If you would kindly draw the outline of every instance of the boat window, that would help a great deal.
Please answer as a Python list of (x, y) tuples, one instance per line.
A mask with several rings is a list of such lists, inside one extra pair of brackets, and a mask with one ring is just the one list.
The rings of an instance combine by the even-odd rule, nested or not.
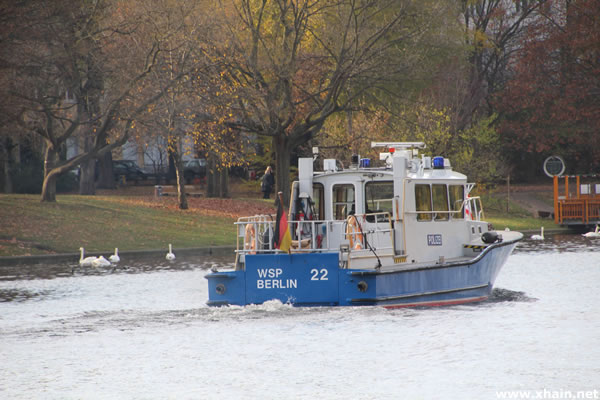
[(313, 196), (312, 200), (314, 204), (313, 205), (313, 214), (314, 212), (313, 219), (316, 220), (320, 220), (324, 219), (324, 188), (322, 184), (318, 183), (313, 183)]
[(445, 184), (433, 184), (432, 188), (433, 210), (437, 212), (435, 215), (435, 220), (438, 221), (449, 220), (449, 213), (447, 188)]
[(459, 219), (464, 218), (464, 208), (462, 207), (464, 199), (464, 185), (449, 185), (448, 189), (449, 193), (450, 205), (452, 211), (456, 211), (452, 214), (452, 218), (456, 218)]
[(365, 185), (366, 213), (383, 212), (387, 212), (392, 213), (393, 209), (393, 181), (386, 181), (384, 182), (369, 182)]
[[(375, 213), (381, 213), (388, 212), (391, 216), (393, 213), (393, 181), (381, 181), (379, 182), (368, 182), (365, 186), (366, 214)], [(377, 218), (377, 222), (384, 222), (388, 220), (384, 215), (379, 215)], [(366, 218), (370, 222), (375, 222), (375, 216), (371, 216)]]
[(332, 194), (333, 204), (334, 220), (345, 220), (347, 216), (355, 213), (355, 195), (354, 186), (351, 184), (339, 184), (333, 186), (333, 192)]
[(431, 198), (431, 190), (430, 185), (426, 184), (415, 184), (415, 197), (416, 211), (421, 212), (427, 212), (417, 214), (417, 221), (430, 221), (432, 217), (431, 213), (432, 209)]

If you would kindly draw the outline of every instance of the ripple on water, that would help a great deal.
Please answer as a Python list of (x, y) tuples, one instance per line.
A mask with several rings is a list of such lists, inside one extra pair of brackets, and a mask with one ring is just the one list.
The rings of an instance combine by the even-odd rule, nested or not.
[[(286, 398), (369, 399), (422, 398), (447, 399), (470, 398), (495, 398), (496, 391), (524, 388), (534, 390), (587, 388), (600, 374), (600, 339), (599, 292), (595, 289), (600, 278), (600, 253), (594, 243), (575, 236), (564, 239), (552, 237), (544, 242), (523, 241), (501, 272), (489, 299), (481, 303), (440, 308), (386, 309), (379, 307), (344, 307), (296, 308), (278, 301), (243, 307), (208, 308), (206, 274), (215, 260), (150, 261), (124, 261), (116, 271), (83, 271), (70, 275), (70, 265), (13, 269), (0, 278), (0, 359), (11, 361), (0, 372), (2, 398)], [(219, 262), (221, 267), (232, 267), (229, 259)]]

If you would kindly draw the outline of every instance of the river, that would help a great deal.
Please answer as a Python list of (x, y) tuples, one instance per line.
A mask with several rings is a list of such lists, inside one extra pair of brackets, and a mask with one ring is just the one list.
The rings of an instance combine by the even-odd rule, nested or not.
[(0, 267), (0, 399), (457, 399), (536, 398), (568, 398), (579, 394), (600, 397), (600, 239), (585, 239), (578, 235), (548, 236), (544, 242), (522, 241), (499, 275), (492, 297), (483, 303), (449, 307), (389, 310), (373, 307), (323, 308), (294, 308), (278, 303), (243, 307), (207, 308), (207, 283), (204, 277), (211, 265), (227, 266), (227, 260), (211, 259), (199, 260), (178, 258), (175, 262), (147, 259), (128, 262), (125, 256), (117, 270), (72, 271), (69, 265)]

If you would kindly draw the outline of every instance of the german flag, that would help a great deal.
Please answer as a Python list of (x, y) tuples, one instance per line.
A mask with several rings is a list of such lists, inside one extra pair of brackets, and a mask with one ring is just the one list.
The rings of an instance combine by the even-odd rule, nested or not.
[(280, 193), (278, 204), (277, 214), (276, 221), (276, 225), (274, 235), (275, 247), (285, 252), (289, 252), (291, 244), (291, 236), (288, 225), (286, 214), (283, 208), (283, 203), (281, 194)]

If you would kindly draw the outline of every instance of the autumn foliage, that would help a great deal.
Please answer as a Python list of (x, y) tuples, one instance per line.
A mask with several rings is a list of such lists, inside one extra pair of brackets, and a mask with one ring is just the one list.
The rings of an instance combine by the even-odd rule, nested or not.
[(600, 2), (593, 0), (581, 0), (568, 2), (549, 2), (543, 10), (545, 14), (529, 27), (527, 36), (513, 70), (514, 75), (497, 99), (497, 106), (504, 116), (501, 129), (506, 145), (517, 153), (550, 154), (555, 153), (563, 155), (576, 172), (592, 172), (593, 162), (600, 157)]

